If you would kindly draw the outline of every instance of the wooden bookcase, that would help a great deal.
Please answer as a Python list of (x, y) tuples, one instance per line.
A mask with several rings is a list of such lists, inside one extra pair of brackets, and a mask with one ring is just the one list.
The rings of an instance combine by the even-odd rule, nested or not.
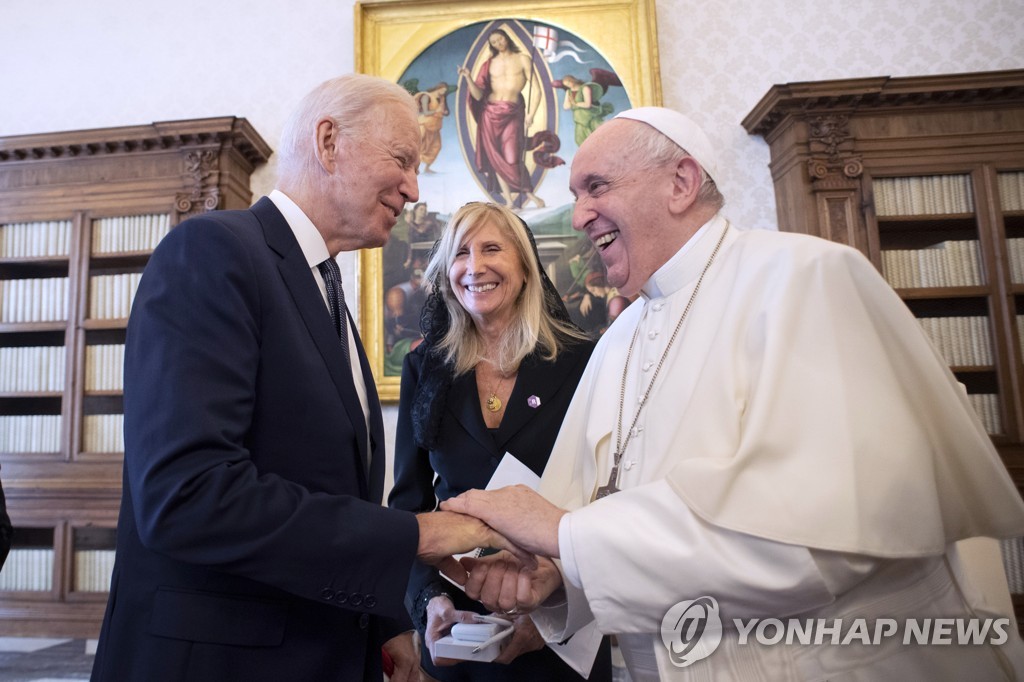
[[(1024, 492), (1024, 70), (900, 78), (881, 77), (773, 85), (742, 123), (749, 133), (763, 136), (769, 146), (780, 229), (811, 234), (857, 247), (872, 260), (922, 324), (967, 390), (1019, 490)], [(1024, 629), (1024, 545), (1019, 539), (1002, 544), (1019, 622)]]
[(8, 137), (0, 137), (0, 474), (15, 532), (12, 552), (0, 575), (0, 635), (96, 637), (102, 617), (113, 559), (123, 463), (121, 365), (128, 311), (141, 272), (160, 236), (190, 215), (217, 208), (246, 208), (251, 204), (250, 175), (272, 151), (245, 118), (221, 117), (124, 127)]

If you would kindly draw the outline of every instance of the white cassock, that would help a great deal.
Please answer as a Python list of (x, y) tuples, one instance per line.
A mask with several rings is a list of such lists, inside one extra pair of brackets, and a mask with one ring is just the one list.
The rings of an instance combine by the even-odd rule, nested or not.
[[(738, 618), (857, 618), (1002, 617), (1000, 602), (967, 579), (955, 541), (967, 538), (1024, 536), (1024, 505), (962, 389), (900, 299), (859, 251), (821, 239), (788, 233), (737, 230), (717, 215), (652, 277), (639, 300), (627, 309), (601, 339), (580, 383), (543, 476), (540, 492), (571, 513), (564, 516), (558, 534), (568, 604), (535, 612), (534, 619), (548, 641), (561, 641), (593, 622), (601, 632), (617, 634), (634, 680), (905, 680), (1014, 679), (1024, 674), (1024, 647), (1013, 625), (1004, 645), (903, 646), (898, 636), (878, 645), (739, 645), (737, 630), (728, 628), (716, 653), (684, 669), (672, 665), (660, 637), (661, 620), (672, 604), (706, 595), (717, 598), (725, 625)], [(622, 430), (627, 429), (700, 274), (724, 230), (726, 235), (641, 413), (622, 461), (618, 494), (592, 501), (611, 471), (626, 356), (636, 329), (636, 342), (626, 374)]]

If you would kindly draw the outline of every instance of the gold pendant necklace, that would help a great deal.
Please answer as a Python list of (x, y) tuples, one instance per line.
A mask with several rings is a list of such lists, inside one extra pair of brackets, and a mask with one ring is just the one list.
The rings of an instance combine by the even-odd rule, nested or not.
[(498, 376), (499, 378), (497, 382), (491, 390), (489, 396), (485, 401), (486, 408), (493, 413), (499, 412), (502, 408), (503, 402), (498, 395), (504, 381), (510, 378), (502, 375), (499, 369)]

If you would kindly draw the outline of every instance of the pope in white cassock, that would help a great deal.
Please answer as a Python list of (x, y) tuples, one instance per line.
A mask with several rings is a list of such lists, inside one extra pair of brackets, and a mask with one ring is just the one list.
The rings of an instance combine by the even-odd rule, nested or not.
[[(615, 632), (634, 680), (1024, 680), (1024, 647), (1016, 631), (996, 542), (975, 540), (971, 553), (961, 539), (1024, 536), (1024, 506), (967, 397), (901, 300), (859, 251), (814, 237), (769, 231), (740, 231), (722, 217), (714, 151), (701, 130), (679, 113), (658, 107), (626, 111), (593, 132), (574, 158), (570, 183), (577, 200), (572, 222), (594, 242), (619, 292), (640, 297), (602, 337), (575, 394), (537, 494), (521, 486), (490, 492), (472, 491), (441, 506), (475, 515), (524, 548), (546, 558), (535, 572), (517, 571), (511, 561), (474, 562), (466, 591), (492, 608), (513, 612), (528, 609), (548, 642)], [(763, 644), (732, 625), (753, 618), (839, 621), (894, 619), (899, 635), (848, 644)], [(716, 598), (725, 629), (718, 650), (684, 668), (672, 662), (661, 635), (662, 619), (673, 604), (703, 596)], [(903, 644), (908, 619), (1008, 619), (979, 644)]]

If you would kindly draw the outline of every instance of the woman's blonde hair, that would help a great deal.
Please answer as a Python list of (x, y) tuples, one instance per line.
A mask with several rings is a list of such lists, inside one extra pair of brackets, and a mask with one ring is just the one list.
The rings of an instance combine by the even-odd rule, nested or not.
[[(438, 349), (453, 366), (456, 377), (467, 372), (483, 359), (495, 362), (502, 373), (513, 372), (525, 357), (536, 350), (545, 360), (553, 361), (567, 342), (588, 338), (580, 329), (553, 316), (545, 302), (545, 294), (539, 262), (525, 224), (516, 214), (507, 208), (493, 203), (471, 202), (458, 209), (448, 222), (425, 271), (425, 279), (440, 290), (450, 322), (447, 332), (437, 343)], [(489, 223), (493, 224), (513, 245), (525, 276), (525, 283), (515, 302), (517, 310), (510, 327), (503, 336), (497, 358), (485, 358), (483, 341), (471, 317), (456, 298), (448, 277), (449, 270), (461, 245), (474, 233)]]

